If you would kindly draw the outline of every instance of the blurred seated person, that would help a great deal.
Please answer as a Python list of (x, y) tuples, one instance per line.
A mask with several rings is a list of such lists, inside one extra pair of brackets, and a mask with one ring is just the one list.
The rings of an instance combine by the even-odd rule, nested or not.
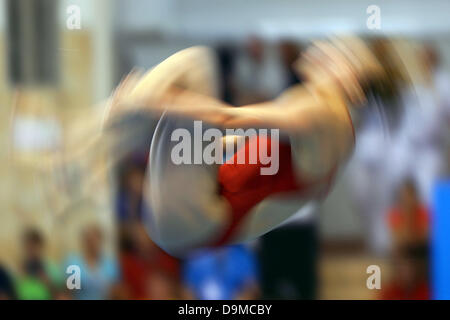
[(429, 225), (429, 215), (427, 210), (424, 205), (420, 202), (416, 187), (412, 180), (406, 180), (401, 186), (397, 196), (395, 205), (388, 214), (388, 222), (394, 243), (394, 250), (400, 250), (404, 247), (408, 247), (413, 245), (420, 246), (426, 246), (428, 241)]
[(302, 83), (302, 79), (300, 78), (299, 74), (295, 72), (293, 66), (297, 60), (301, 53), (301, 47), (294, 42), (289, 40), (284, 40), (279, 43), (278, 49), (280, 53), (281, 62), (283, 70), (283, 81), (282, 85), (284, 90), (292, 86), (297, 84)]
[(116, 205), (117, 217), (118, 221), (121, 225), (137, 221), (141, 221), (144, 208), (143, 209), (144, 204), (142, 198), (143, 183), (145, 178), (146, 160), (145, 156), (134, 156), (133, 158), (126, 161), (119, 173), (119, 187)]
[(256, 258), (252, 251), (244, 245), (233, 245), (214, 249), (202, 249), (192, 254), (185, 262), (183, 268), (183, 275), (186, 288), (185, 293), (185, 298), (192, 299), (212, 300), (221, 299), (227, 300), (234, 299), (254, 299), (258, 298), (259, 294), (257, 263)]
[(236, 66), (234, 69), (233, 79), (236, 89), (236, 105), (243, 105), (261, 102), (275, 97), (282, 90), (283, 75), (277, 60), (277, 55), (275, 51), (260, 38), (256, 36), (250, 36), (245, 42), (243, 50), (236, 56)]
[(104, 252), (103, 241), (104, 243), (104, 234), (98, 225), (90, 225), (82, 231), (81, 238), (81, 255), (73, 254), (66, 259), (66, 267), (70, 265), (75, 265), (79, 267), (81, 272), (81, 289), (72, 290), (74, 298), (84, 300), (101, 300), (111, 298), (112, 294), (118, 281), (118, 268), (115, 259)]
[(14, 283), (10, 273), (9, 273), (5, 267), (0, 264), (0, 300), (4, 300), (17, 299), (14, 286)]
[(382, 287), (381, 294), (381, 299), (386, 300), (427, 300), (431, 298), (428, 276), (427, 252), (422, 248), (414, 246), (402, 248), (404, 249), (402, 251), (395, 254), (393, 260), (393, 264), (392, 281), (385, 286)]
[(16, 284), (17, 298), (27, 300), (45, 300), (55, 298), (59, 298), (59, 294), (63, 291), (61, 289), (62, 281), (62, 271), (59, 270), (58, 266), (45, 256), (45, 241), (43, 235), (36, 229), (27, 229), (23, 235), (23, 251), (24, 255), (21, 267), (21, 273), (17, 280)]
[(120, 259), (122, 278), (130, 299), (158, 299), (163, 300), (179, 298), (179, 261), (166, 253), (152, 242), (141, 224), (135, 223), (132, 228), (129, 228), (121, 234), (121, 246)]
[(419, 300), (430, 299), (430, 292), (428, 282), (428, 248), (429, 216), (428, 212), (424, 205), (420, 202), (418, 193), (413, 180), (407, 179), (401, 186), (398, 192), (394, 208), (389, 212), (388, 219), (389, 225), (394, 243), (393, 252), (393, 281), (384, 288), (381, 295), (382, 299), (396, 300), (403, 299)]

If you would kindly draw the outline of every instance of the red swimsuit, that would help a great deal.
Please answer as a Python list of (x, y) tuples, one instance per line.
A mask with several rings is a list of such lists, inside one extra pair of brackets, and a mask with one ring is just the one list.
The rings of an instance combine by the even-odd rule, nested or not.
[[(259, 157), (259, 150), (256, 164), (249, 164), (248, 157), (250, 153), (250, 146), (255, 143), (258, 148), (264, 141), (267, 145), (267, 151), (271, 150), (271, 139), (266, 137), (252, 136), (246, 143), (236, 154), (219, 168), (218, 180), (220, 187), (220, 194), (227, 199), (231, 207), (231, 220), (225, 231), (214, 245), (222, 245), (235, 235), (236, 228), (244, 217), (250, 212), (253, 207), (269, 196), (281, 193), (298, 192), (307, 192), (315, 183), (303, 183), (296, 178), (295, 170), (292, 160), (291, 148), (289, 143), (279, 143), (279, 171), (274, 175), (261, 175), (260, 170), (262, 167), (269, 166), (261, 163)], [(238, 164), (237, 159), (241, 157), (243, 152), (246, 158), (245, 164)], [(326, 179), (332, 180), (331, 176)], [(268, 156), (271, 156), (270, 151)]]

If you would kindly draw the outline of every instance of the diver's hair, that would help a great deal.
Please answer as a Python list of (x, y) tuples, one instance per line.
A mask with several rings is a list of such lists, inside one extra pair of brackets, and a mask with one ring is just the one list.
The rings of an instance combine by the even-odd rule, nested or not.
[(380, 37), (367, 40), (369, 47), (383, 69), (383, 74), (373, 79), (367, 83), (365, 87), (366, 95), (374, 99), (374, 105), (382, 115), (387, 122), (388, 128), (391, 129), (397, 126), (401, 117), (402, 111), (400, 97), (400, 92), (408, 81), (405, 77), (400, 57), (393, 47), (393, 40)]

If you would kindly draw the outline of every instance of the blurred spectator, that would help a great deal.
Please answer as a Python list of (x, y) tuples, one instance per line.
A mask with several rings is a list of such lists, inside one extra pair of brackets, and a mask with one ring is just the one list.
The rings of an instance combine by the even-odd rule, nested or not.
[(206, 249), (193, 253), (185, 262), (183, 269), (184, 282), (186, 286), (186, 298), (207, 299), (205, 300), (220, 299), (254, 299), (258, 298), (258, 264), (254, 255), (251, 250), (242, 245), (235, 245), (216, 249)]
[(0, 300), (5, 300), (14, 299), (18, 298), (16, 296), (13, 279), (12, 278), (6, 269), (1, 265), (0, 266)]
[(393, 268), (392, 272), (393, 278), (391, 282), (382, 288), (381, 295), (381, 299), (388, 300), (427, 300), (431, 298), (430, 289), (428, 283), (427, 253), (421, 248), (413, 246), (408, 248), (404, 248), (400, 253), (395, 255), (392, 264)]
[(430, 299), (430, 294), (428, 274), (428, 246), (429, 218), (427, 210), (421, 202), (414, 182), (410, 178), (401, 185), (396, 198), (396, 202), (393, 209), (388, 213), (388, 222), (392, 234), (393, 244), (393, 280), (383, 289), (381, 297), (384, 299)]
[(119, 174), (119, 190), (116, 204), (119, 226), (129, 223), (133, 223), (137, 221), (141, 221), (143, 212), (145, 211), (143, 199), (143, 186), (145, 177), (146, 159), (132, 159), (125, 162), (121, 171)]
[(315, 225), (315, 219), (306, 223), (295, 222), (279, 228), (270, 232), (262, 237), (260, 241), (260, 256), (263, 296), (269, 299), (306, 299), (311, 300), (316, 298), (317, 290), (317, 266), (318, 246), (317, 229)]
[(24, 256), (21, 268), (21, 274), (18, 278), (17, 283), (17, 295), (19, 299), (50, 299), (59, 297), (60, 290), (60, 286), (62, 282), (62, 274), (59, 270), (58, 266), (49, 259), (45, 257), (45, 241), (43, 235), (36, 229), (27, 229), (23, 236), (23, 244)]
[(104, 236), (102, 230), (96, 225), (92, 225), (83, 230), (81, 241), (82, 251), (81, 255), (74, 254), (68, 257), (65, 265), (75, 265), (79, 267), (81, 272), (81, 290), (73, 290), (73, 294), (76, 299), (91, 300), (100, 300), (110, 298), (114, 288), (118, 281), (118, 268), (115, 260), (104, 252), (103, 244)]
[(404, 247), (415, 245), (426, 245), (428, 240), (429, 224), (429, 216), (426, 208), (420, 201), (415, 185), (411, 180), (407, 180), (401, 187), (398, 193), (395, 204), (388, 214), (388, 221), (396, 250), (400, 250)]
[(264, 44), (261, 39), (255, 37), (251, 37), (246, 41), (245, 52), (238, 60), (236, 84), (239, 89), (238, 96), (240, 105), (245, 104), (259, 102), (267, 98), (264, 93), (265, 89), (265, 85), (263, 84), (264, 78), (262, 73), (264, 72)]
[(121, 247), (120, 260), (122, 276), (126, 289), (131, 299), (174, 299), (179, 297), (179, 261), (167, 254), (153, 243), (147, 234), (143, 226), (139, 224), (135, 224), (132, 228), (129, 229), (121, 235)]
[(281, 92), (282, 86), (282, 73), (280, 69), (280, 64), (278, 60), (278, 54), (271, 48), (260, 38), (256, 36), (252, 36), (247, 39), (243, 52), (238, 55), (236, 63), (236, 71), (234, 78), (237, 90), (236, 94), (237, 98), (236, 105), (242, 105), (262, 102), (274, 98)]
[[(355, 150), (348, 167), (348, 173), (345, 177), (349, 182), (351, 198), (351, 202), (358, 215), (361, 216), (368, 247), (375, 252), (380, 253), (385, 253), (389, 251), (390, 242), (389, 233), (386, 223), (385, 213), (389, 210), (391, 204), (393, 191), (401, 178), (397, 176), (400, 170), (397, 163), (393, 159), (392, 150), (395, 148), (388, 136), (393, 132), (384, 130), (385, 126), (384, 121), (384, 116), (377, 107), (378, 103), (375, 99), (370, 99), (367, 110), (361, 116), (361, 125), (358, 131), (358, 142), (355, 146)], [(378, 152), (381, 150), (385, 152)]]
[(221, 99), (225, 102), (231, 104), (235, 104), (235, 99), (236, 89), (234, 81), (233, 83), (233, 78), (235, 59), (235, 53), (233, 48), (229, 45), (221, 45), (216, 49), (218, 60), (219, 71), (220, 75), (219, 74), (220, 79), (219, 83), (221, 87), (220, 88)]
[[(435, 181), (445, 174), (445, 147), (449, 140), (450, 106), (450, 76), (443, 66), (437, 50), (433, 46), (425, 45), (420, 56), (425, 80), (415, 84), (413, 88), (406, 90), (403, 95), (403, 100), (405, 107), (405, 115), (396, 142), (396, 156), (399, 168), (407, 170), (406, 174), (412, 176), (416, 181), (419, 197), (427, 204), (431, 204), (431, 197)], [(420, 131), (416, 125), (420, 122)]]
[(279, 49), (281, 60), (281, 62), (284, 74), (284, 81), (283, 85), (285, 89), (293, 85), (299, 84), (303, 81), (298, 74), (293, 70), (295, 70), (293, 66), (297, 59), (299, 59), (301, 49), (298, 45), (291, 41), (286, 40), (279, 43)]

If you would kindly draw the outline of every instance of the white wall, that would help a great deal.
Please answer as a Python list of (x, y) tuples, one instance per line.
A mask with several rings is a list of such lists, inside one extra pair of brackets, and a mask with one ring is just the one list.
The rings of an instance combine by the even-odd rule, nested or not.
[(116, 4), (116, 14), (115, 16), (116, 24), (128, 31), (134, 31), (156, 29), (161, 29), (165, 31), (171, 30), (177, 25), (176, 8), (178, 4), (177, 1), (169, 0), (115, 0)]
[[(82, 17), (83, 26), (87, 28), (91, 28), (93, 23), (95, 20), (95, 14), (92, 8), (95, 1), (89, 0), (57, 0), (59, 7), (59, 20), (60, 26), (65, 27), (67, 15), (66, 11), (68, 6), (72, 5), (76, 5), (80, 6)], [(0, 0), (0, 32), (6, 28), (6, 22), (7, 18), (6, 14), (6, 0)]]
[(113, 17), (114, 1), (110, 0), (59, 0), (59, 22), (61, 30), (68, 32), (77, 32), (66, 29), (66, 22), (68, 17), (67, 8), (72, 5), (76, 5), (80, 7), (81, 19), (81, 31), (86, 31), (90, 33), (92, 38), (93, 52), (94, 61), (93, 80), (94, 87), (93, 89), (95, 101), (100, 101), (106, 98), (111, 92), (113, 84), (114, 73), (113, 32)]
[(98, 19), (97, 12), (95, 11), (96, 1), (88, 0), (58, 0), (59, 10), (59, 23), (61, 28), (66, 28), (66, 23), (68, 16), (67, 12), (67, 8), (72, 5), (76, 5), (80, 7), (81, 17), (81, 23), (82, 29), (90, 30), (94, 27), (95, 23)]
[(5, 0), (0, 0), (0, 32), (4, 30), (6, 26), (6, 5)]
[(448, 18), (450, 10), (450, 0), (431, 0), (427, 1), (409, 0), (342, 0), (338, 1), (328, 0), (248, 0), (244, 1), (238, 0), (175, 0), (177, 13), (176, 23), (180, 32), (188, 34), (202, 34), (206, 36), (215, 33), (233, 36), (237, 36), (259, 30), (269, 36), (283, 34), (304, 37), (332, 32), (356, 31), (361, 32), (368, 31), (366, 27), (367, 14), (366, 10), (369, 5), (376, 4), (381, 8), (382, 33), (414, 33), (418, 32), (423, 33), (442, 31), (450, 31), (450, 22)]
[[(102, 100), (111, 93), (114, 70), (113, 51), (113, 36), (112, 38), (113, 28), (112, 23), (114, 4), (114, 0), (57, 0), (59, 5), (58, 10), (58, 18), (60, 29), (65, 31), (72, 32), (66, 29), (66, 22), (68, 17), (67, 8), (72, 5), (76, 5), (80, 7), (81, 15), (81, 31), (86, 31), (91, 33), (94, 52), (94, 86), (94, 96), (95, 100)], [(5, 30), (6, 26), (6, 0), (0, 0), (0, 32)]]

